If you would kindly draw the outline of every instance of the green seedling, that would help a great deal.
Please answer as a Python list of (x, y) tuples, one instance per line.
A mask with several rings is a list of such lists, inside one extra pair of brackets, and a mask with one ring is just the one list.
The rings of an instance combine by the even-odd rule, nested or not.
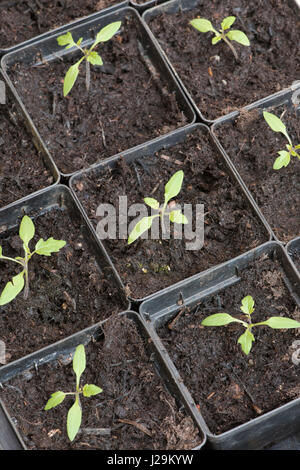
[(68, 412), (67, 417), (67, 434), (70, 441), (73, 441), (77, 434), (80, 428), (82, 419), (82, 409), (80, 399), (81, 394), (85, 397), (90, 397), (98, 394), (102, 392), (101, 388), (92, 384), (86, 384), (82, 387), (80, 387), (80, 378), (86, 367), (86, 359), (85, 348), (83, 344), (77, 346), (77, 347), (73, 357), (73, 368), (76, 378), (76, 390), (73, 392), (68, 392), (58, 391), (53, 393), (45, 406), (44, 410), (49, 410), (57, 406), (62, 403), (67, 395), (75, 395), (75, 400)]
[(204, 326), (223, 326), (233, 322), (237, 322), (243, 325), (247, 330), (239, 337), (237, 342), (240, 344), (243, 352), (248, 355), (252, 347), (252, 344), (255, 340), (254, 336), (252, 332), (253, 327), (263, 325), (271, 327), (273, 329), (279, 329), (300, 328), (300, 322), (286, 317), (270, 317), (265, 321), (256, 323), (252, 323), (251, 315), (254, 311), (254, 299), (249, 295), (242, 299), (242, 305), (240, 308), (246, 317), (246, 321), (235, 318), (227, 313), (217, 313), (207, 317), (200, 323)]
[(67, 32), (67, 33), (58, 37), (57, 41), (60, 46), (66, 46), (65, 49), (69, 49), (75, 47), (81, 51), (83, 55), (78, 61), (69, 68), (64, 78), (63, 93), (65, 97), (71, 90), (77, 79), (79, 72), (79, 68), (82, 62), (85, 60), (86, 68), (86, 88), (89, 92), (90, 84), (90, 64), (102, 66), (103, 62), (101, 56), (93, 49), (100, 43), (106, 42), (112, 38), (117, 32), (121, 26), (121, 22), (119, 21), (107, 25), (99, 31), (94, 42), (90, 48), (88, 49), (81, 47), (81, 45), (83, 38), (80, 38), (76, 43), (73, 39), (71, 32)]
[(29, 244), (35, 233), (35, 227), (33, 221), (26, 214), (22, 219), (19, 229), (19, 236), (23, 243), (24, 257), (19, 257), (13, 258), (2, 255), (2, 248), (0, 245), (0, 260), (5, 260), (14, 262), (22, 267), (22, 271), (13, 277), (12, 280), (7, 283), (2, 292), (0, 298), (0, 306), (4, 305), (10, 302), (24, 289), (24, 299), (28, 299), (29, 289), (29, 282), (28, 267), (29, 261), (34, 254), (49, 256), (54, 252), (58, 252), (66, 243), (65, 241), (52, 239), (52, 237), (46, 240), (40, 239), (36, 244), (33, 252), (30, 251)]
[(238, 62), (238, 55), (231, 41), (235, 41), (242, 45), (246, 46), (250, 46), (250, 42), (246, 34), (239, 30), (230, 30), (231, 27), (236, 20), (236, 16), (229, 16), (224, 18), (221, 24), (221, 28), (218, 32), (209, 20), (202, 18), (197, 18), (190, 21), (190, 23), (194, 28), (203, 33), (212, 32), (216, 35), (212, 39), (213, 46), (222, 40), (228, 45), (234, 56)]
[(278, 151), (279, 156), (275, 161), (273, 165), (273, 169), (277, 170), (287, 166), (290, 162), (292, 156), (296, 157), (300, 160), (300, 154), (296, 151), (300, 149), (300, 144), (293, 146), (292, 142), (287, 132), (285, 124), (275, 115), (264, 110), (263, 114), (264, 118), (271, 129), (275, 132), (280, 132), (285, 136), (288, 141), (286, 145), (287, 150), (282, 150)]
[(168, 205), (171, 200), (172, 199), (177, 196), (181, 189), (184, 175), (182, 169), (173, 175), (166, 184), (165, 187), (164, 202), (161, 208), (160, 203), (156, 199), (148, 197), (144, 198), (144, 202), (153, 209), (158, 211), (158, 213), (148, 217), (143, 217), (135, 226), (131, 232), (128, 238), (128, 244), (132, 243), (151, 227), (153, 222), (154, 218), (161, 217), (162, 230), (165, 232), (164, 218), (166, 214), (169, 216), (169, 220), (174, 223), (183, 224), (189, 223), (187, 219), (182, 213), (180, 209), (172, 210), (167, 211)]

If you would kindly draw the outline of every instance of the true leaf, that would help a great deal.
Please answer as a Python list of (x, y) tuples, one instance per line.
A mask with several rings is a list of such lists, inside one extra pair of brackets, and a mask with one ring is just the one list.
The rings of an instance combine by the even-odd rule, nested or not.
[(225, 30), (230, 28), (234, 22), (235, 22), (236, 18), (235, 16), (229, 16), (225, 18), (224, 18), (221, 24), (222, 29)]
[(212, 24), (209, 20), (201, 18), (197, 18), (192, 20), (191, 19), (190, 23), (194, 28), (201, 32), (205, 33), (209, 31), (212, 31), (216, 33), (216, 31)]
[(105, 42), (111, 39), (116, 33), (120, 28), (121, 24), (120, 20), (119, 22), (114, 22), (106, 26), (99, 31), (96, 37), (96, 39), (92, 47), (95, 47), (98, 43), (103, 42)]
[(149, 217), (143, 217), (135, 226), (131, 232), (128, 238), (128, 245), (132, 243), (145, 232), (151, 227), (153, 219), (156, 216), (151, 216)]
[(205, 318), (201, 323), (204, 326), (223, 326), (233, 322), (236, 322), (244, 324), (246, 323), (242, 321), (238, 319), (237, 319), (226, 313), (216, 313)]
[(102, 392), (103, 390), (99, 387), (93, 384), (85, 384), (83, 388), (83, 395), (86, 397), (88, 397), (96, 395)]
[(212, 44), (214, 45), (219, 42), (222, 38), (221, 36), (216, 36), (212, 38)]
[(245, 329), (247, 330), (238, 338), (238, 343), (240, 344), (243, 351), (246, 355), (248, 355), (252, 347), (252, 344), (255, 339), (253, 335), (249, 329)]
[(239, 30), (231, 30), (225, 35), (231, 40), (233, 40), (245, 46), (250, 46), (250, 42), (248, 38), (245, 33)]
[(50, 238), (46, 240), (40, 239), (36, 244), (35, 248), (35, 252), (40, 255), (49, 256), (54, 252), (58, 252), (62, 247), (66, 245), (66, 242), (62, 240), (56, 240), (52, 237), (50, 237)]
[(182, 214), (181, 210), (175, 210), (170, 212), (169, 217), (171, 222), (181, 224), (187, 224), (188, 222), (188, 220), (184, 214)]
[(283, 317), (270, 317), (269, 319), (265, 321), (260, 323), (268, 326), (274, 329), (281, 329), (296, 328), (300, 328), (300, 322), (297, 321), (289, 318)]
[(241, 310), (246, 314), (250, 315), (253, 313), (254, 309), (254, 301), (252, 297), (253, 296), (249, 296), (251, 295), (247, 296), (242, 299), (242, 303)]
[(176, 196), (180, 192), (184, 176), (184, 172), (181, 170), (179, 170), (171, 177), (165, 186), (165, 203), (166, 203)]
[(61, 46), (71, 45), (71, 48), (74, 44), (75, 46), (75, 43), (72, 36), (71, 32), (67, 32), (67, 33), (58, 37), (57, 40), (58, 44)]
[(273, 167), (273, 169), (277, 170), (282, 168), (283, 166), (286, 167), (290, 162), (290, 156), (289, 152), (288, 152), (284, 150), (278, 152), (279, 155), (274, 162)]
[(78, 345), (74, 354), (73, 361), (73, 369), (76, 375), (76, 384), (78, 390), (80, 379), (80, 378), (86, 367), (86, 360), (85, 349), (83, 344), (79, 345)]
[(66, 396), (64, 392), (60, 391), (57, 391), (52, 394), (50, 398), (47, 402), (45, 407), (44, 410), (48, 410), (54, 407), (55, 407), (61, 403), (62, 403), (65, 397)]
[(24, 271), (22, 271), (22, 272), (12, 278), (12, 281), (9, 281), (4, 288), (1, 294), (0, 299), (0, 304), (1, 306), (6, 304), (10, 302), (21, 292), (23, 288), (25, 283), (24, 278)]
[(160, 205), (158, 201), (156, 199), (148, 197), (146, 197), (145, 199), (144, 197), (144, 202), (150, 207), (156, 210), (158, 210)]
[(67, 417), (67, 433), (70, 440), (71, 441), (73, 441), (77, 434), (80, 428), (82, 417), (82, 410), (79, 401), (78, 397), (76, 397), (76, 399), (74, 403), (70, 409), (69, 409)]
[(287, 132), (285, 124), (275, 115), (264, 110), (263, 114), (264, 118), (271, 129), (275, 132), (280, 132), (286, 136), (290, 143), (290, 139)]
[(87, 60), (93, 65), (97, 65), (102, 66), (103, 64), (102, 58), (100, 56), (96, 51), (91, 51), (87, 57)]
[(26, 214), (22, 219), (19, 229), (19, 235), (21, 239), (24, 243), (27, 248), (30, 240), (34, 237), (35, 232), (35, 228), (33, 223), (31, 219)]
[(68, 96), (67, 95), (71, 90), (78, 76), (79, 72), (79, 66), (84, 58), (84, 57), (70, 67), (67, 72), (64, 79), (63, 92), (64, 96)]

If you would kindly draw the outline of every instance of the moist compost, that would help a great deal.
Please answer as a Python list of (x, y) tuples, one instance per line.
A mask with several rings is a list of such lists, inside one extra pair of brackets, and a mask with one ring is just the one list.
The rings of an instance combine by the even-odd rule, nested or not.
[[(206, 119), (213, 120), (234, 110), (256, 101), (291, 85), (300, 75), (300, 65), (299, 18), (286, 0), (256, 0), (249, 2), (245, 0), (214, 0), (209, 2), (200, 0), (197, 7), (190, 10), (171, 14), (162, 13), (148, 20), (151, 29), (201, 113)], [(205, 18), (211, 21), (216, 29), (218, 30), (223, 19), (228, 16), (236, 16), (236, 20), (232, 28), (241, 30), (249, 37), (250, 47), (233, 42), (239, 57), (239, 64), (235, 60), (234, 55), (224, 41), (219, 41), (215, 46), (211, 42), (214, 33), (201, 33), (189, 25), (189, 21), (197, 17)]]
[(16, 109), (15, 105), (7, 95), (6, 104), (0, 106), (0, 128), (1, 132), (0, 143), (0, 206), (3, 207), (17, 200), (54, 183), (54, 177), (44, 163), (41, 153), (35, 147), (32, 141), (32, 137), (27, 131), (21, 118)]
[[(300, 160), (296, 157), (292, 157), (289, 165), (278, 170), (273, 169), (274, 162), (278, 156), (278, 151), (286, 149), (287, 139), (280, 133), (276, 133), (270, 129), (264, 118), (261, 110), (255, 109), (250, 111), (243, 111), (235, 120), (216, 127), (215, 133), (249, 189), (270, 226), (279, 240), (286, 243), (300, 234), (300, 203), (299, 199), (300, 183)], [(293, 108), (278, 107), (280, 108), (268, 108), (268, 111), (280, 117), (286, 126), (288, 133), (295, 147), (300, 143), (299, 112)]]
[(247, 295), (251, 295), (255, 302), (255, 310), (252, 316), (254, 322), (263, 321), (272, 316), (284, 316), (300, 321), (300, 309), (295, 304), (284, 282), (284, 277), (279, 262), (263, 257), (238, 273), (241, 281), (200, 302), (193, 311), (188, 311), (175, 322), (171, 330), (166, 324), (157, 331), (176, 366), (184, 383), (192, 395), (211, 432), (215, 434), (220, 434), (299, 397), (300, 388), (299, 373), (299, 366), (293, 365), (292, 356), (296, 350), (295, 343), (300, 337), (300, 329), (282, 330), (274, 330), (266, 326), (255, 327), (252, 331), (255, 341), (248, 356), (243, 353), (237, 339), (245, 331), (237, 322), (221, 327), (205, 327), (200, 324), (202, 320), (213, 313), (225, 312), (242, 319), (241, 300)]
[(0, 4), (1, 22), (0, 49), (7, 49), (58, 27), (86, 16), (118, 3), (118, 0), (76, 0), (76, 2), (69, 0), (34, 0), (30, 1), (26, 0), (1, 0)]
[[(236, 256), (268, 240), (269, 236), (260, 220), (255, 214), (237, 183), (228, 174), (228, 170), (222, 157), (212, 144), (208, 131), (199, 128), (187, 135), (183, 141), (157, 152), (151, 156), (143, 158), (143, 150), (134, 162), (126, 163), (125, 158), (120, 158), (114, 167), (104, 166), (103, 172), (97, 169), (82, 173), (72, 181), (72, 186), (95, 228), (99, 232), (97, 225), (102, 221), (101, 217), (96, 215), (98, 205), (105, 203), (110, 204), (116, 209), (117, 229), (115, 239), (107, 238), (102, 241), (116, 268), (127, 290), (127, 294), (136, 299), (141, 298), (188, 277)], [(170, 225), (169, 239), (163, 239), (161, 232), (157, 239), (140, 239), (128, 246), (127, 239), (119, 239), (119, 196), (126, 196), (128, 208), (137, 203), (142, 204), (144, 197), (151, 197), (156, 199), (162, 204), (164, 200), (164, 186), (177, 170), (183, 170), (184, 176), (182, 188), (175, 201), (183, 211), (185, 203), (191, 205), (194, 232), (202, 229), (202, 224), (195, 227), (196, 211), (196, 204), (204, 204), (204, 244), (202, 248), (187, 244), (196, 241), (188, 238), (181, 224)], [(128, 218), (128, 224), (137, 219), (138, 214)], [(197, 240), (201, 239), (198, 231)]]
[(176, 100), (175, 93), (168, 91), (168, 86), (152, 65), (148, 68), (148, 61), (138, 47), (138, 39), (142, 44), (140, 25), (131, 13), (124, 19), (119, 35), (102, 44), (98, 49), (105, 66), (91, 66), (91, 85), (88, 93), (85, 84), (85, 65), (81, 66), (79, 76), (73, 88), (66, 98), (63, 97), (63, 79), (68, 69), (80, 56), (72, 54), (64, 57), (64, 62), (58, 59), (33, 67), (18, 62), (10, 68), (9, 73), (27, 109), (61, 172), (69, 174), (115, 154), (171, 131), (185, 124), (186, 120)]
[[(0, 307), (0, 324), (1, 338), (6, 344), (6, 363), (10, 362), (66, 337), (126, 309), (119, 297), (118, 289), (100, 273), (98, 265), (86, 239), (83, 235), (80, 223), (75, 221), (66, 210), (53, 209), (33, 219), (37, 233), (29, 245), (32, 251), (39, 238), (47, 239), (51, 237), (60, 240), (64, 240), (68, 243), (57, 253), (53, 253), (50, 257), (42, 256), (35, 254), (29, 262), (29, 277), (30, 289), (28, 299), (24, 300), (22, 291), (12, 302)], [(3, 255), (13, 257), (24, 255), (17, 229), (8, 233), (4, 231), (5, 227), (1, 226), (1, 244)], [(15, 263), (1, 261), (1, 292), (8, 281), (20, 271)]]
[(56, 390), (70, 391), (74, 389), (75, 378), (71, 363), (67, 364), (60, 362), (39, 367), (38, 371), (32, 370), (4, 384), (0, 392), (0, 397), (4, 402), (26, 445), (29, 450), (41, 449), (70, 450), (74, 449), (91, 450), (130, 449), (134, 450), (153, 449), (169, 450), (174, 449), (191, 449), (201, 444), (202, 439), (189, 416), (179, 410), (174, 398), (167, 392), (162, 381), (155, 371), (153, 362), (149, 360), (145, 344), (139, 335), (133, 322), (124, 317), (119, 317), (118, 321), (107, 321), (104, 326), (104, 338), (96, 342), (91, 342), (86, 348), (87, 367), (82, 376), (81, 383), (93, 383), (104, 389), (100, 395), (81, 399), (83, 414), (81, 429), (72, 444), (68, 439), (66, 433), (66, 415), (73, 401), (68, 398), (59, 406), (48, 411), (43, 410), (51, 394)]

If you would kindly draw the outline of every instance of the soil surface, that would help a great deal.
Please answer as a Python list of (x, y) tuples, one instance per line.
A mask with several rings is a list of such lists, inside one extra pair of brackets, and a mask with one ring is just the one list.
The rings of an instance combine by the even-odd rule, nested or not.
[[(98, 206), (103, 203), (111, 204), (116, 209), (118, 225), (119, 221), (119, 196), (127, 196), (127, 207), (137, 203), (142, 204), (145, 196), (157, 199), (162, 204), (164, 200), (164, 185), (177, 170), (184, 170), (184, 178), (182, 188), (175, 201), (184, 211), (184, 204), (190, 204), (192, 208), (192, 215), (187, 214), (193, 222), (192, 228), (199, 241), (203, 223), (196, 224), (196, 204), (204, 204), (204, 245), (201, 250), (187, 244), (194, 241), (180, 224), (170, 224), (169, 239), (162, 239), (162, 234), (158, 234), (156, 239), (141, 239), (128, 246), (127, 241), (127, 224), (125, 239), (102, 239), (105, 246), (127, 290), (127, 294), (136, 299), (141, 298), (188, 277), (236, 256), (268, 240), (269, 236), (259, 220), (252, 211), (238, 185), (229, 176), (223, 159), (213, 146), (207, 132), (201, 128), (190, 134), (183, 142), (160, 151), (149, 157), (139, 158), (133, 163), (127, 163), (121, 158), (115, 168), (106, 167), (102, 173), (96, 170), (85, 172), (73, 180), (72, 186), (98, 233), (97, 224), (102, 220), (96, 213)], [(128, 232), (131, 231), (138, 215), (127, 218), (131, 225)], [(119, 237), (119, 224), (115, 236)], [(182, 230), (182, 239), (178, 239)]]
[(27, 131), (22, 120), (17, 112), (15, 105), (7, 95), (6, 105), (0, 105), (0, 128), (1, 132), (0, 143), (0, 206), (3, 207), (19, 199), (45, 187), (49, 186), (55, 182), (53, 174), (47, 169), (43, 161), (40, 153), (35, 147), (32, 142), (32, 137)]
[[(105, 279), (99, 268), (86, 240), (83, 236), (81, 227), (67, 212), (55, 208), (34, 219), (36, 234), (29, 247), (33, 250), (36, 242), (41, 238), (45, 240), (50, 237), (61, 240), (65, 240), (67, 244), (57, 253), (53, 253), (50, 257), (42, 256), (35, 254), (29, 262), (29, 278), (30, 290), (28, 299), (24, 300), (22, 291), (12, 302), (0, 307), (0, 324), (1, 338), (6, 344), (6, 363), (10, 362), (64, 338), (85, 328), (91, 326), (115, 313), (126, 309), (119, 298), (117, 289)], [(1, 233), (1, 244), (3, 255), (13, 257), (24, 256), (17, 229), (9, 233), (5, 232)], [(7, 282), (20, 271), (15, 263), (7, 261), (1, 261), (1, 292)], [(2, 232), (6, 227), (1, 227)]]
[[(285, 0), (221, 0), (204, 1), (200, 0), (197, 8), (171, 15), (161, 14), (150, 21), (150, 27), (200, 111), (206, 119), (213, 120), (229, 112), (258, 100), (289, 86), (300, 77), (300, 65), (299, 18)], [(228, 16), (236, 16), (236, 20), (232, 28), (241, 30), (249, 37), (250, 47), (243, 46), (234, 41), (234, 45), (239, 57), (239, 62), (237, 63), (231, 50), (222, 40), (215, 45), (210, 44), (214, 33), (201, 33), (189, 25), (189, 21), (197, 17), (203, 17), (211, 21), (216, 29), (218, 30), (223, 19)]]
[[(237, 169), (278, 239), (285, 243), (300, 235), (300, 202), (299, 198), (300, 186), (300, 160), (296, 157), (292, 157), (289, 165), (278, 170), (273, 169), (274, 162), (278, 156), (278, 151), (286, 149), (287, 139), (283, 134), (272, 131), (266, 122), (261, 111), (255, 110), (249, 111), (243, 111), (235, 121), (216, 127), (215, 134)], [(268, 108), (268, 111), (282, 118), (294, 146), (300, 144), (300, 115), (294, 109), (280, 107), (278, 108)]]
[(293, 364), (292, 356), (296, 349), (294, 342), (300, 339), (300, 329), (274, 330), (266, 326), (258, 326), (253, 329), (255, 340), (247, 357), (236, 342), (245, 329), (236, 322), (223, 327), (205, 327), (200, 324), (202, 320), (213, 313), (225, 312), (243, 320), (243, 315), (240, 309), (242, 299), (247, 295), (252, 295), (255, 302), (255, 310), (252, 316), (253, 322), (263, 321), (272, 316), (284, 316), (300, 321), (300, 309), (295, 304), (285, 285), (281, 267), (277, 261), (262, 257), (257, 263), (252, 263), (238, 274), (241, 278), (240, 282), (204, 300), (192, 311), (187, 311), (173, 324), (173, 328), (169, 329), (167, 324), (159, 329), (158, 333), (176, 366), (183, 380), (193, 397), (211, 431), (215, 434), (220, 434), (299, 397), (300, 390), (299, 367)]
[(58, 27), (99, 11), (110, 6), (115, 5), (120, 2), (117, 0), (76, 0), (76, 2), (69, 0), (0, 0), (1, 23), (0, 30), (0, 49), (7, 49), (41, 34), (45, 33)]
[(57, 60), (36, 67), (29, 67), (19, 63), (9, 73), (27, 109), (61, 172), (66, 174), (85, 168), (96, 162), (173, 130), (185, 124), (186, 120), (178, 106), (173, 92), (168, 92), (166, 85), (151, 65), (152, 76), (146, 65), (144, 59), (137, 46), (141, 31), (136, 19), (130, 14), (123, 22), (120, 34), (109, 41), (102, 44), (100, 53), (105, 66), (91, 66), (91, 84), (89, 94), (85, 86), (85, 75), (84, 64), (73, 88), (66, 98), (63, 97), (62, 83), (69, 66), (77, 60), (73, 54), (63, 61)]
[(90, 383), (100, 386), (104, 391), (97, 396), (81, 399), (83, 414), (81, 429), (71, 444), (66, 435), (66, 418), (68, 410), (72, 404), (72, 400), (68, 398), (59, 406), (48, 411), (43, 411), (44, 406), (52, 393), (57, 390), (70, 391), (74, 390), (75, 377), (72, 369), (72, 365), (60, 362), (39, 367), (38, 371), (32, 370), (4, 385), (0, 392), (0, 396), (10, 412), (12, 418), (23, 438), (28, 449), (67, 450), (77, 449), (88, 450), (131, 449), (135, 450), (154, 449), (168, 450), (173, 449), (191, 449), (201, 444), (201, 438), (191, 419), (183, 411), (179, 411), (174, 399), (166, 390), (162, 381), (155, 371), (153, 361), (150, 361), (143, 341), (137, 332), (135, 324), (124, 317), (119, 317), (118, 321), (110, 321), (105, 324), (104, 339), (89, 344), (86, 348), (87, 367), (82, 376), (81, 384)]

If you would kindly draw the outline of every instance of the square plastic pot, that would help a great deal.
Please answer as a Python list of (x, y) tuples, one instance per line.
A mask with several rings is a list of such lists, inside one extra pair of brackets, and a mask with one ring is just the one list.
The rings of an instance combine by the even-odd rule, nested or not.
[(290, 256), (294, 263), (295, 265), (295, 258), (297, 255), (298, 260), (296, 268), (300, 274), (300, 236), (295, 239), (291, 241), (286, 245), (286, 249), (289, 256)]
[(286, 254), (284, 247), (277, 242), (269, 242), (253, 250), (228, 262), (216, 267), (164, 291), (141, 304), (140, 313), (148, 322), (148, 326), (152, 331), (152, 335), (161, 348), (169, 362), (169, 367), (182, 392), (186, 403), (206, 434), (209, 447), (218, 450), (258, 450), (283, 440), (294, 434), (299, 433), (300, 427), (300, 398), (294, 400), (232, 429), (217, 435), (212, 433), (202, 415), (173, 362), (168, 355), (167, 346), (163, 345), (157, 331), (161, 325), (169, 324), (170, 320), (176, 317), (183, 307), (191, 308), (197, 304), (203, 299), (210, 298), (225, 289), (240, 281), (239, 272), (263, 255), (274, 257), (279, 261), (284, 282), (296, 304), (300, 307), (300, 277), (292, 262)]

